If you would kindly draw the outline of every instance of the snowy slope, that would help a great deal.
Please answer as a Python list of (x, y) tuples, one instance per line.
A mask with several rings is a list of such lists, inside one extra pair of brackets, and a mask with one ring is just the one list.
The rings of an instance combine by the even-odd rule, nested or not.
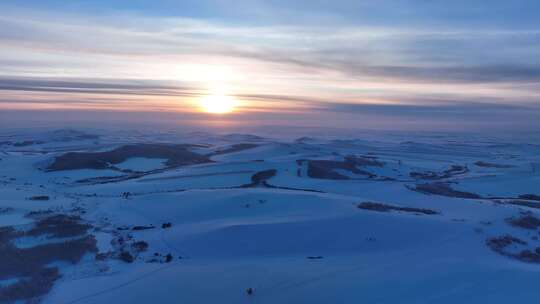
[[(0, 235), (9, 246), (0, 250), (3, 260), (16, 259), (7, 252), (19, 252), (19, 257), (28, 258), (35, 249), (47, 263), (32, 266), (28, 272), (0, 269), (0, 298), (7, 302), (39, 300), (43, 303), (425, 303), (482, 303), (535, 302), (538, 297), (535, 284), (540, 278), (540, 146), (479, 137), (381, 135), (376, 138), (305, 138), (283, 141), (242, 134), (220, 135), (201, 133), (101, 133), (64, 130), (38, 133), (24, 132), (5, 135), (9, 142), (0, 146), (0, 226)], [(69, 152), (78, 153), (111, 151), (126, 144), (190, 144), (188, 150), (209, 159), (201, 164), (167, 165), (167, 158), (131, 156), (106, 168), (88, 168), (73, 170), (46, 170), (56, 157)], [(31, 287), (19, 294), (12, 289), (45, 268), (56, 268), (60, 275), (42, 278), (41, 286), (50, 285), (31, 294)], [(91, 240), (75, 258), (63, 258), (61, 253), (43, 250), (47, 244), (62, 244), (82, 239)], [(60, 232), (43, 223), (66, 216), (60, 224)], [(255, 290), (251, 296), (246, 293), (247, 287)]]

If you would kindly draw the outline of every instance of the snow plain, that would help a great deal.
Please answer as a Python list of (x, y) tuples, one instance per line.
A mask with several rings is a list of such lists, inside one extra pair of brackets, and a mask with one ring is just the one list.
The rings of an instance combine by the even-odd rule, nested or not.
[[(297, 140), (278, 140), (246, 135), (175, 134), (123, 136), (113, 133), (90, 135), (76, 130), (3, 135), (0, 150), (0, 228), (30, 231), (45, 214), (73, 216), (89, 227), (85, 234), (95, 239), (95, 250), (89, 250), (77, 261), (53, 260), (45, 267), (56, 267), (60, 273), (47, 291), (25, 298), (8, 288), (25, 280), (25, 275), (4, 275), (0, 266), (0, 291), (8, 303), (173, 303), (531, 303), (538, 301), (537, 283), (540, 278), (540, 223), (535, 225), (540, 206), (540, 145), (441, 136), (415, 136), (413, 141), (379, 138), (375, 141), (362, 139), (304, 138)], [(165, 159), (134, 156), (107, 168), (52, 171), (46, 170), (57, 156), (72, 152), (78, 153), (110, 151), (127, 144), (170, 143), (195, 145), (190, 150), (208, 157), (209, 162), (167, 167)], [(23, 235), (6, 241), (19, 249), (71, 240), (44, 235)], [(424, 184), (442, 184), (475, 197), (464, 197), (446, 192), (427, 192), (415, 187)], [(363, 201), (410, 210), (384, 210), (358, 208)], [(526, 243), (513, 242), (497, 248), (488, 241), (509, 235)], [(276, 173), (260, 182), (254, 182), (254, 174), (274, 169)], [(16, 257), (2, 254), (5, 264)], [(520, 225), (518, 220), (526, 217), (529, 225)], [(241, 149), (230, 148), (239, 144), (250, 144)], [(27, 140), (35, 143), (15, 144)]]

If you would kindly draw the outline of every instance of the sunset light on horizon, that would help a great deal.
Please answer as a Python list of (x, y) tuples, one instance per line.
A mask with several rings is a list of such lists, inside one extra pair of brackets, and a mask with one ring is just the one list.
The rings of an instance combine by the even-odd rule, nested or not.
[[(122, 7), (126, 2), (85, 1), (64, 6), (60, 0), (45, 1), (26, 1), (20, 6), (8, 1), (1, 3), (0, 106), (1, 111), (54, 110), (82, 111), (86, 109), (114, 112), (170, 112), (185, 115), (205, 113), (229, 112), (240, 116), (249, 114), (254, 121), (301, 126), (329, 115), (337, 118), (342, 127), (393, 128), (411, 128), (410, 120), (433, 129), (462, 129), (465, 124), (487, 131), (501, 124), (521, 130), (539, 127), (539, 63), (537, 53), (539, 30), (538, 17), (528, 13), (538, 8), (534, 1), (523, 1), (524, 10), (497, 0), (493, 10), (481, 13), (476, 5), (461, 18), (462, 2), (445, 5), (433, 3), (423, 5), (421, 10), (409, 10), (406, 5), (385, 1), (379, 3), (346, 1), (338, 5), (322, 2), (312, 6), (295, 3), (241, 1), (242, 11), (214, 1), (167, 1), (150, 5), (144, 1), (128, 9)], [(226, 86), (230, 97), (218, 98), (211, 91), (217, 86)], [(294, 113), (295, 119), (285, 118), (280, 113)], [(505, 19), (499, 16), (499, 10), (505, 10)], [(329, 26), (323, 26), (318, 20), (325, 20)], [(288, 12), (280, 14), (285, 6)]]

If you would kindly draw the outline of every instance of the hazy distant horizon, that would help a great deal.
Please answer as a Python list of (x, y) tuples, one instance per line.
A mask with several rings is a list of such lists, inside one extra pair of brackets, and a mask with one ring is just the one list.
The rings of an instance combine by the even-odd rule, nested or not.
[[(80, 117), (65, 119), (70, 116), (63, 112), (55, 112), (64, 119), (49, 119), (52, 117), (43, 117), (43, 112), (35, 112), (30, 116), (27, 110), (20, 113), (9, 111), (0, 114), (0, 141), (10, 139), (7, 137), (25, 135), (30, 139), (35, 138), (47, 133), (52, 133), (62, 130), (73, 130), (92, 134), (103, 135), (116, 132), (120, 134), (167, 134), (176, 136), (181, 142), (186, 134), (217, 135), (241, 134), (261, 136), (268, 139), (290, 141), (305, 137), (321, 139), (381, 141), (382, 142), (403, 142), (408, 141), (412, 138), (417, 142), (447, 141), (452, 140), (471, 143), (494, 142), (533, 144), (540, 142), (540, 129), (527, 130), (483, 128), (470, 128), (461, 130), (451, 129), (438, 129), (420, 128), (413, 129), (356, 127), (302, 126), (267, 124), (252, 124), (240, 123), (236, 124), (220, 121), (211, 123), (192, 120), (188, 121), (172, 118), (159, 120), (153, 119), (144, 120), (139, 117), (135, 119), (113, 113), (107, 117), (94, 113), (101, 120), (93, 116), (85, 120)], [(24, 124), (19, 118), (19, 114), (25, 117)], [(117, 119), (122, 116), (124, 120)], [(35, 118), (27, 120), (31, 116)]]

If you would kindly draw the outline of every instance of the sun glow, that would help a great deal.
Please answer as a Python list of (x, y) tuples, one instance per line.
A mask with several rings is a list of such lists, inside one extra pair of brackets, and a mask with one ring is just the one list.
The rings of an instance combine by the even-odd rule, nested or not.
[(223, 94), (213, 94), (204, 97), (201, 99), (200, 104), (201, 107), (204, 112), (216, 114), (224, 114), (229, 113), (233, 111), (237, 104), (234, 98), (230, 96)]

